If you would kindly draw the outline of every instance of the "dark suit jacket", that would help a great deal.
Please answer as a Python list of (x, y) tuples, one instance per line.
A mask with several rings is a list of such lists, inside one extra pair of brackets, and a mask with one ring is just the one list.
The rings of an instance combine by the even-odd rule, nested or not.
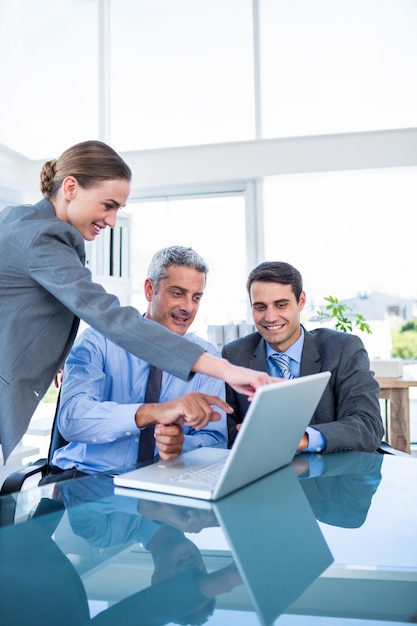
[(0, 438), (4, 459), (8, 457), (25, 432), (32, 415), (56, 374), (63, 365), (75, 337), (80, 318), (118, 345), (155, 366), (187, 381), (192, 366), (205, 350), (196, 344), (188, 341), (154, 322), (144, 319), (134, 307), (121, 307), (117, 298), (109, 294), (98, 284), (92, 282), (90, 271), (84, 267), (85, 257), (84, 240), (75, 228), (56, 217), (52, 204), (45, 199), (33, 206), (7, 207), (0, 212)]
[[(326, 437), (327, 442), (326, 453), (346, 449), (373, 451), (379, 446), (384, 433), (379, 404), (379, 387), (371, 371), (368, 355), (360, 338), (354, 335), (325, 328), (319, 328), (309, 332), (304, 329), (305, 337), (302, 355), (300, 375), (304, 376), (324, 371), (331, 371), (331, 378), (310, 423)], [(264, 339), (256, 332), (224, 346), (222, 355), (232, 363), (266, 372), (266, 347)], [(248, 399), (227, 386), (227, 400), (235, 410), (234, 416), (228, 417), (229, 431), (229, 446), (233, 443), (236, 433), (236, 424), (242, 422), (248, 408)]]

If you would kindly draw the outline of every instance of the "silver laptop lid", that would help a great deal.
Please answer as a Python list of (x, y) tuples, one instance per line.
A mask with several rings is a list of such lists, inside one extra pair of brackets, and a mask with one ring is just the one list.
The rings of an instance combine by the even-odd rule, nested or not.
[(224, 469), (221, 481), (214, 492), (214, 500), (237, 489), (290, 463), (296, 453), (298, 445), (314, 413), (330, 377), (329, 371), (264, 386), (258, 389), (241, 426)]

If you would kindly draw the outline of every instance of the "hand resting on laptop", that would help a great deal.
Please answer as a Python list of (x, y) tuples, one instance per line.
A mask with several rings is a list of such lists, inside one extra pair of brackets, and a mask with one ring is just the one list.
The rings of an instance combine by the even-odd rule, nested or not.
[(215, 405), (228, 413), (232, 412), (231, 407), (217, 396), (197, 392), (193, 392), (165, 402), (142, 404), (137, 410), (135, 416), (136, 425), (141, 428), (155, 423), (155, 442), (161, 459), (165, 461), (181, 454), (184, 438), (184, 432), (180, 425), (184, 424), (197, 430), (204, 428), (209, 422), (221, 420), (221, 414), (213, 409)]

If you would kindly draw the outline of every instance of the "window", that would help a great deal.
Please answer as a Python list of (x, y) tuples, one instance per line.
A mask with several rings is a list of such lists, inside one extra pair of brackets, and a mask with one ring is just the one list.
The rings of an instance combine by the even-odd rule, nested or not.
[(112, 97), (111, 142), (120, 150), (153, 148), (254, 139), (252, 0), (151, 0), (114, 0), (112, 4), (111, 23), (111, 85)]
[(245, 203), (243, 194), (222, 196), (195, 197), (150, 201), (130, 204), (125, 208), (132, 216), (131, 242), (132, 252), (131, 270), (133, 287), (132, 304), (144, 313), (147, 304), (143, 295), (143, 285), (152, 255), (160, 248), (171, 245), (191, 246), (202, 256), (209, 266), (207, 285), (193, 329), (200, 334), (205, 334), (209, 324), (226, 324), (232, 322), (246, 321), (247, 310), (246, 287), (247, 270), (246, 263), (245, 217)]
[(347, 1), (323, 0), (260, 0), (260, 24), (263, 131), (264, 137), (279, 137), (413, 127), (417, 126), (417, 38), (417, 3), (409, 0), (351, 0)]
[(401, 315), (401, 310), (400, 306), (388, 306), (387, 308), (387, 312), (388, 316), (395, 316), (400, 317)]
[(106, 290), (118, 297), (122, 305), (130, 305), (131, 293), (131, 284), (130, 271), (131, 261), (130, 254), (131, 248), (130, 215), (120, 211), (117, 217), (117, 225), (113, 228), (107, 228), (93, 241), (86, 241), (86, 265), (92, 273), (95, 281), (103, 285)]
[(2, 96), (0, 104), (0, 134), (2, 143), (31, 158), (41, 158), (58, 155), (69, 146), (87, 139), (98, 138), (98, 64), (97, 3), (92, 1), (66, 0), (20, 0), (5, 0), (0, 3), (0, 77), (2, 84)]
[(302, 274), (310, 306), (313, 312), (326, 295), (332, 294), (342, 300), (363, 293), (377, 292), (414, 299), (416, 293), (413, 275), (415, 264), (415, 236), (414, 232), (415, 192), (417, 185), (417, 168), (357, 171), (272, 177), (266, 180), (264, 190), (265, 218), (265, 243), (266, 259), (287, 261), (297, 267)]

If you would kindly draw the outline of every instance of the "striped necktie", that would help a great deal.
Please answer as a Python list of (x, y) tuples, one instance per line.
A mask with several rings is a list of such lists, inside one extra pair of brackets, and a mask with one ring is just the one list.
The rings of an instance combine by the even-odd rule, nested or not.
[(282, 377), (289, 380), (294, 378), (290, 370), (289, 364), (290, 362), (290, 357), (283, 353), (274, 353), (269, 357), (274, 364), (280, 369)]
[[(154, 424), (151, 424), (140, 431), (139, 447), (138, 452), (138, 463), (141, 463), (152, 460), (154, 456), (155, 443), (154, 438)], [(162, 371), (151, 365), (148, 380), (145, 395), (145, 403), (155, 403), (159, 402), (162, 377)]]

